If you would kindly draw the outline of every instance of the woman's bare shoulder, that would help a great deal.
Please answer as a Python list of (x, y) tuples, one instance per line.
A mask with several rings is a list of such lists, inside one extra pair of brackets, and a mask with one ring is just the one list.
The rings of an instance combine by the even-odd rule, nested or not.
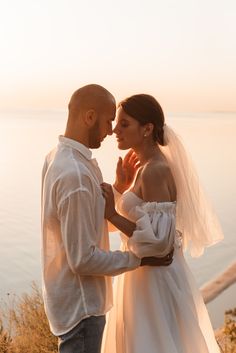
[(167, 162), (163, 161), (155, 161), (155, 160), (148, 163), (143, 167), (141, 174), (144, 181), (156, 181), (160, 179), (163, 180), (167, 178), (170, 174), (171, 172)]
[(141, 188), (144, 201), (156, 201), (158, 202), (175, 200), (176, 194), (175, 186), (172, 175), (170, 169), (168, 165), (165, 161), (153, 161), (145, 165), (142, 171), (141, 182)]

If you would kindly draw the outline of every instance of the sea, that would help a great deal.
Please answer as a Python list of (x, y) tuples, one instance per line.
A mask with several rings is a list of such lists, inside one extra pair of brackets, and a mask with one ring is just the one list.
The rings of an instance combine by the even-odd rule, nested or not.
[[(58, 136), (64, 132), (67, 116), (67, 111), (51, 110), (53, 111), (19, 111), (0, 113), (0, 261), (0, 308), (10, 298), (19, 296), (23, 293), (30, 293), (33, 281), (41, 286), (41, 264), (40, 251), (41, 247), (40, 210), (41, 172), (45, 156), (58, 142)], [(220, 221), (224, 234), (224, 240), (216, 245), (206, 249), (203, 255), (198, 258), (192, 258), (188, 253), (184, 254), (199, 287), (212, 280), (236, 260), (236, 189), (235, 185), (236, 175), (236, 112), (205, 112), (200, 113), (190, 113), (166, 114), (166, 122), (178, 133), (191, 156), (199, 175), (202, 184), (211, 202)], [(116, 164), (119, 156), (124, 156), (124, 152), (118, 150), (114, 136), (110, 136), (105, 139), (100, 149), (93, 151), (93, 155), (97, 160), (101, 168), (105, 181), (110, 183), (114, 181)], [(207, 305), (213, 327), (217, 328), (224, 323), (224, 311), (236, 306), (236, 283)], [(120, 243), (119, 233), (110, 233), (111, 249), (119, 249)]]

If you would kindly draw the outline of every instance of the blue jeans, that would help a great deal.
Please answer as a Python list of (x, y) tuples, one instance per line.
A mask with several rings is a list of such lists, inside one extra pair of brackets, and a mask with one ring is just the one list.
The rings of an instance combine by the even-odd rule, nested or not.
[(59, 336), (58, 351), (60, 353), (100, 353), (102, 340), (102, 337), (105, 324), (105, 315), (101, 316), (92, 316), (82, 320), (79, 324), (66, 334)]

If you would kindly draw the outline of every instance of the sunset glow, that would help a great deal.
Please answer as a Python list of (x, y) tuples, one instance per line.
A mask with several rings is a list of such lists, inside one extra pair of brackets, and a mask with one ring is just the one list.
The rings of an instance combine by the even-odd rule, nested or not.
[(84, 84), (94, 82), (102, 84), (114, 93), (118, 100), (127, 95), (138, 92), (147, 92), (156, 96), (168, 111), (236, 111), (235, 93), (236, 89), (236, 6), (233, 0), (220, 1), (206, 0), (181, 0), (113, 1), (43, 0), (39, 2), (27, 0), (1, 2), (0, 21), (0, 36), (1, 54), (0, 79), (1, 110), (22, 109), (64, 109), (71, 94), (76, 88)]

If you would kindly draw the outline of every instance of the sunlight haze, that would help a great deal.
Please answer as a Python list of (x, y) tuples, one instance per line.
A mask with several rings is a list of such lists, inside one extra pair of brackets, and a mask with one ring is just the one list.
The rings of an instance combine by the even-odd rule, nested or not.
[(154, 94), (167, 111), (176, 112), (181, 111), (236, 111), (236, 3), (232, 0), (218, 1), (208, 0), (124, 1), (117, 1), (43, 0), (39, 2), (27, 0), (1, 1), (0, 24), (1, 63), (0, 70), (0, 107), (2, 111), (18, 109), (65, 109), (71, 93), (82, 85), (93, 82), (103, 85), (113, 93), (119, 100), (130, 94), (144, 92)]

